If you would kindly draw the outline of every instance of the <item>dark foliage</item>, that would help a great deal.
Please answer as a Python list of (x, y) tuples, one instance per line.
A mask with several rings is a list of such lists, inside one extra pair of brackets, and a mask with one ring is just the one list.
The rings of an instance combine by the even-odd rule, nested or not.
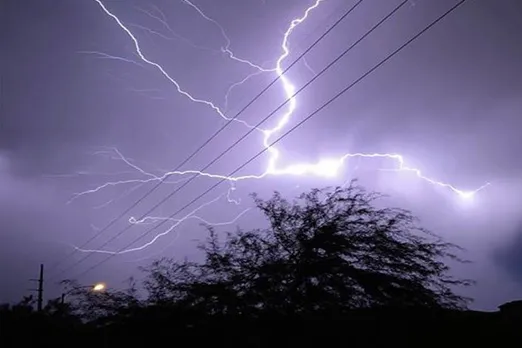
[(213, 313), (256, 316), (267, 314), (343, 313), (352, 309), (382, 306), (402, 307), (406, 306), (459, 309), (465, 307), (467, 301), (453, 292), (455, 286), (471, 284), (466, 280), (456, 279), (448, 274), (449, 268), (444, 262), (450, 259), (461, 261), (451, 252), (457, 247), (442, 241), (436, 236), (417, 226), (416, 221), (410, 213), (404, 210), (387, 208), (377, 209), (374, 204), (379, 195), (366, 192), (358, 186), (329, 190), (314, 190), (291, 203), (276, 193), (272, 199), (265, 201), (255, 197), (256, 205), (270, 221), (270, 229), (229, 233), (222, 244), (212, 228), (207, 243), (201, 246), (206, 256), (205, 263), (179, 262), (168, 259), (159, 260), (146, 270), (150, 275), (145, 285), (150, 294), (150, 300), (157, 303), (176, 301)]
[[(330, 190), (314, 190), (290, 203), (276, 193), (268, 202), (254, 196), (256, 205), (269, 220), (269, 228), (244, 232), (228, 233), (222, 240), (211, 227), (207, 242), (200, 246), (206, 258), (201, 262), (160, 259), (145, 269), (146, 278), (141, 289), (133, 282), (127, 291), (92, 292), (72, 282), (68, 283), (68, 302), (51, 301), (42, 313), (33, 312), (30, 297), (16, 306), (0, 308), (1, 347), (39, 345), (58, 347), (65, 346), (99, 346), (116, 347), (193, 344), (235, 347), (295, 346), (311, 344), (362, 347), (396, 344), (406, 346), (508, 342), (512, 344), (519, 339), (512, 322), (502, 313), (481, 313), (464, 310), (468, 300), (455, 293), (459, 286), (469, 285), (471, 281), (453, 278), (449, 273), (448, 260), (460, 262), (454, 253), (460, 249), (421, 228), (410, 213), (401, 209), (377, 208), (379, 195), (368, 193), (354, 184), (349, 187)], [(23, 330), (35, 335), (20, 335)]]

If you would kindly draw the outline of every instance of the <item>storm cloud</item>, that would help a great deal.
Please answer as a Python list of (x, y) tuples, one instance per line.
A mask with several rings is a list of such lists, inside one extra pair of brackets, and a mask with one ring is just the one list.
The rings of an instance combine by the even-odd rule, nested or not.
[[(151, 178), (174, 168), (226, 122), (208, 104), (191, 102), (155, 67), (141, 60), (129, 35), (93, 0), (75, 1), (6, 0), (1, 10), (0, 185), (0, 275), (13, 286), (0, 289), (0, 301), (13, 301), (24, 295), (41, 262), (50, 265), (61, 262), (52, 273), (74, 266), (48, 282), (47, 297), (57, 295), (59, 277), (75, 277), (105, 256), (96, 254), (75, 266), (86, 254), (72, 252), (145, 194), (157, 181), (110, 186), (82, 196), (75, 195), (110, 182)], [(354, 176), (365, 186), (390, 195), (389, 203), (412, 209), (425, 226), (467, 250), (464, 256), (476, 262), (455, 272), (474, 275), (480, 283), (472, 291), (478, 308), (491, 308), (514, 297), (522, 287), (520, 211), (521, 202), (522, 96), (522, 8), (517, 0), (469, 0), (423, 36), (280, 143), (281, 163), (313, 162), (350, 153), (401, 153), (409, 167), (419, 168), (425, 176), (467, 191), (491, 183), (472, 200), (463, 200), (450, 190), (417, 178), (414, 173), (375, 170), (395, 166), (390, 159), (348, 159), (338, 177), (278, 176), (236, 182), (233, 187), (225, 183), (198, 204), (223, 196), (218, 203), (204, 208), (196, 214), (212, 222), (231, 221), (252, 204), (247, 195), (255, 190), (265, 196), (278, 189), (291, 196), (313, 187), (339, 185)], [(250, 65), (234, 60), (221, 49), (227, 45), (219, 24), (230, 39), (230, 50), (238, 57), (270, 69), (282, 53), (281, 42), (290, 22), (314, 2), (306, 0), (279, 1), (193, 0), (204, 16), (182, 1), (104, 1), (103, 3), (137, 36), (144, 54), (159, 65), (195, 98), (212, 102), (232, 117), (276, 76), (272, 73), (259, 73), (228, 93), (230, 86), (257, 71)], [(457, 2), (453, 0), (429, 1), (412, 1), (297, 97), (297, 108), (290, 124), (298, 122)], [(303, 85), (401, 1), (367, 0), (287, 74), (297, 87)], [(194, 255), (194, 240), (205, 236), (200, 221), (192, 218), (144, 250), (117, 256), (78, 280), (86, 282), (102, 279), (117, 286), (151, 257)], [(318, 37), (355, 1), (325, 0), (290, 34), (288, 65)], [(182, 183), (171, 183), (187, 177), (174, 177), (87, 246), (97, 248), (128, 225), (129, 218), (140, 216)], [(200, 169), (249, 129), (237, 121), (181, 169)], [(227, 174), (262, 149), (262, 136), (256, 132), (208, 170), (212, 173)], [(168, 216), (215, 183), (215, 178), (200, 177), (154, 211), (153, 216)], [(286, 98), (282, 87), (278, 83), (239, 117), (251, 124), (261, 120)], [(106, 246), (107, 250), (118, 250), (148, 229), (137, 225)], [(263, 221), (254, 213), (247, 213), (236, 222), (219, 228), (257, 227)], [(269, 157), (263, 155), (237, 175), (261, 174)], [(506, 286), (491, 296), (501, 280)], [(196, 203), (179, 216), (197, 207)], [(169, 223), (154, 233), (165, 231)]]

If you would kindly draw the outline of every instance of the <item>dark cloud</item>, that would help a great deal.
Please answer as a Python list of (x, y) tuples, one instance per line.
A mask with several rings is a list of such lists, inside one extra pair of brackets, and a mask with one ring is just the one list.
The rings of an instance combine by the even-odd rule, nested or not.
[(494, 257), (497, 264), (515, 280), (522, 285), (522, 227), (519, 222), (519, 226), (513, 232), (503, 245), (494, 251)]
[[(8, 274), (13, 285), (0, 299), (13, 299), (24, 293), (27, 278), (33, 278), (40, 262), (51, 264), (71, 253), (71, 244), (81, 244), (145, 193), (152, 185), (111, 186), (68, 203), (75, 193), (95, 188), (108, 181), (147, 177), (120, 160), (113, 148), (155, 176), (176, 166), (225, 122), (205, 105), (188, 102), (158, 70), (139, 61), (131, 40), (93, 1), (57, 1), (3, 0), (1, 24), (0, 197), (0, 276)], [(312, 161), (349, 152), (397, 152), (429, 177), (471, 190), (489, 180), (493, 184), (473, 201), (459, 201), (451, 191), (404, 174), (374, 171), (390, 162), (350, 160), (342, 178), (332, 180), (304, 177), (284, 177), (238, 182), (231, 198), (243, 198), (240, 206), (224, 201), (201, 213), (213, 222), (231, 219), (249, 204), (246, 195), (254, 190), (266, 195), (276, 189), (293, 195), (310, 187), (340, 184), (350, 176), (359, 176), (363, 185), (391, 194), (390, 204), (411, 208), (429, 228), (468, 249), (467, 255), (480, 266), (458, 272), (474, 272), (492, 284), (497, 270), (507, 270), (514, 280), (521, 274), (517, 249), (522, 245), (522, 234), (511, 233), (519, 218), (519, 207), (521, 162), (517, 160), (521, 142), (522, 47), (520, 40), (522, 8), (516, 0), (474, 0), (469, 2), (293, 134), (280, 144), (282, 161)], [(234, 62), (218, 51), (224, 44), (219, 28), (181, 2), (165, 0), (143, 1), (106, 1), (106, 5), (134, 30), (147, 57), (161, 64), (186, 90), (223, 108), (228, 87), (253, 71), (249, 66)], [(310, 1), (226, 1), (202, 0), (194, 2), (220, 23), (230, 38), (233, 53), (269, 67), (280, 53), (283, 32)], [(411, 2), (382, 30), (376, 32), (299, 96), (299, 107), (294, 120), (300, 120), (456, 2), (452, 0)], [(287, 75), (299, 87), (396, 5), (388, 0), (369, 1), (307, 56), (306, 64), (300, 64)], [(114, 258), (79, 281), (107, 279), (110, 283), (133, 273), (140, 259), (153, 255), (194, 254), (192, 239), (202, 234), (196, 221), (180, 226), (178, 240), (169, 234), (145, 251)], [(348, 5), (343, 0), (328, 0), (290, 36), (291, 60), (312, 43)], [(261, 149), (259, 134), (255, 134), (210, 169), (211, 173), (228, 173)], [(183, 169), (201, 168), (247, 130), (236, 123)], [(273, 75), (260, 75), (231, 92), (228, 106), (232, 115), (272, 80)], [(155, 211), (154, 215), (170, 215), (216, 181), (202, 177)], [(254, 124), (281, 103), (284, 97), (278, 84), (240, 117)], [(488, 295), (494, 285), (481, 285), (474, 290), (480, 306), (491, 307), (515, 293)], [(165, 185), (127, 215), (139, 216), (174, 189), (172, 185)], [(117, 250), (146, 230), (136, 226), (106, 247)], [(89, 247), (97, 247), (127, 225), (121, 220)], [(97, 254), (65, 274), (72, 277), (101, 259)], [(263, 157), (239, 173), (260, 173), (268, 158)], [(239, 221), (244, 228), (258, 226), (260, 220), (250, 216)], [(86, 254), (74, 254), (63, 266), (71, 265)], [(228, 191), (224, 184), (210, 199)], [(165, 19), (170, 29), (149, 14)], [(172, 36), (166, 40), (150, 30)], [(476, 271), (488, 268), (486, 275)]]

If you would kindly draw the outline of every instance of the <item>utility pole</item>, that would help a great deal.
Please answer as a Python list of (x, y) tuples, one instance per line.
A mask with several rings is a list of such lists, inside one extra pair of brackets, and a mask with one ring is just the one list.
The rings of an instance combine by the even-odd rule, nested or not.
[(40, 263), (40, 269), (39, 278), (37, 279), (30, 279), (33, 281), (37, 281), (38, 283), (38, 288), (31, 291), (36, 291), (38, 295), (37, 298), (37, 309), (39, 312), (42, 311), (43, 305), (43, 295), (44, 275), (44, 265)]
[(40, 273), (38, 283), (38, 290), (37, 309), (39, 311), (41, 311), (43, 307), (43, 293), (44, 273), (44, 266), (42, 263), (40, 266)]

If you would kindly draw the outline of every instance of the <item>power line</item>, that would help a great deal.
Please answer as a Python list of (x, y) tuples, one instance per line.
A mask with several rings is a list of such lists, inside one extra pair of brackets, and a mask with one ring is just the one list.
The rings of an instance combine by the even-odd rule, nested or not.
[[(224, 130), (258, 99), (288, 71), (319, 43), (353, 11), (357, 6), (361, 4), (363, 0), (359, 0), (349, 9), (331, 26), (299, 56), (279, 75), (260, 92), (248, 103), (232, 118), (230, 119), (201, 145), (190, 155), (177, 166), (173, 171), (177, 171), (184, 165), (194, 157)], [(111, 227), (116, 222), (122, 218), (157, 189), (168, 178), (166, 177), (161, 180), (134, 203), (115, 218), (111, 220), (108, 224), (99, 231), (80, 246), (79, 248), (83, 248)], [(59, 264), (74, 254), (76, 249), (51, 266), (51, 270), (56, 268)]]
[[(273, 142), (247, 161), (230, 173), (229, 176), (233, 175), (264, 153), (267, 149), (280, 141), (311, 118), (329, 105), (372, 73), (409, 45), (420, 37), (448, 15), (454, 11), (463, 4), (467, 0), (461, 0), (436, 19), (390, 54), (357, 79), (335, 95), (325, 103)], [(171, 218), (207, 194), (227, 179), (222, 179), (180, 209), (173, 213), (170, 217)], [(167, 221), (166, 219), (164, 221), (150, 229), (146, 232), (118, 251), (119, 252), (128, 248), (137, 241), (151, 232)], [(104, 263), (116, 255), (117, 254), (111, 254), (111, 255), (90, 267), (78, 276), (82, 276)], [(405, 3), (407, 2), (407, 0), (394, 10), (392, 14)]]
[[(199, 171), (204, 171), (226, 154), (233, 148), (252, 133), (257, 128), (271, 117), (291, 100), (305, 89), (354, 48), (376, 29), (391, 17), (403, 6), (409, 1), (405, 0), (391, 12), (377, 23), (360, 38), (356, 41), (326, 66), (310, 80), (263, 119), (259, 122), (249, 131), (241, 137)], [(161, 200), (145, 213), (138, 220), (142, 219), (186, 186), (193, 180), (199, 176), (196, 174), (175, 190)], [(132, 225), (129, 225), (121, 231), (102, 244), (99, 248), (102, 248), (132, 227)], [(91, 255), (90, 253), (60, 273), (61, 274), (81, 263)], [(166, 220), (155, 227), (157, 228), (167, 221)], [(150, 230), (144, 234), (148, 234)], [(179, 211), (174, 214), (175, 216)], [(138, 238), (139, 240), (143, 235)], [(218, 184), (222, 182), (221, 180)]]

